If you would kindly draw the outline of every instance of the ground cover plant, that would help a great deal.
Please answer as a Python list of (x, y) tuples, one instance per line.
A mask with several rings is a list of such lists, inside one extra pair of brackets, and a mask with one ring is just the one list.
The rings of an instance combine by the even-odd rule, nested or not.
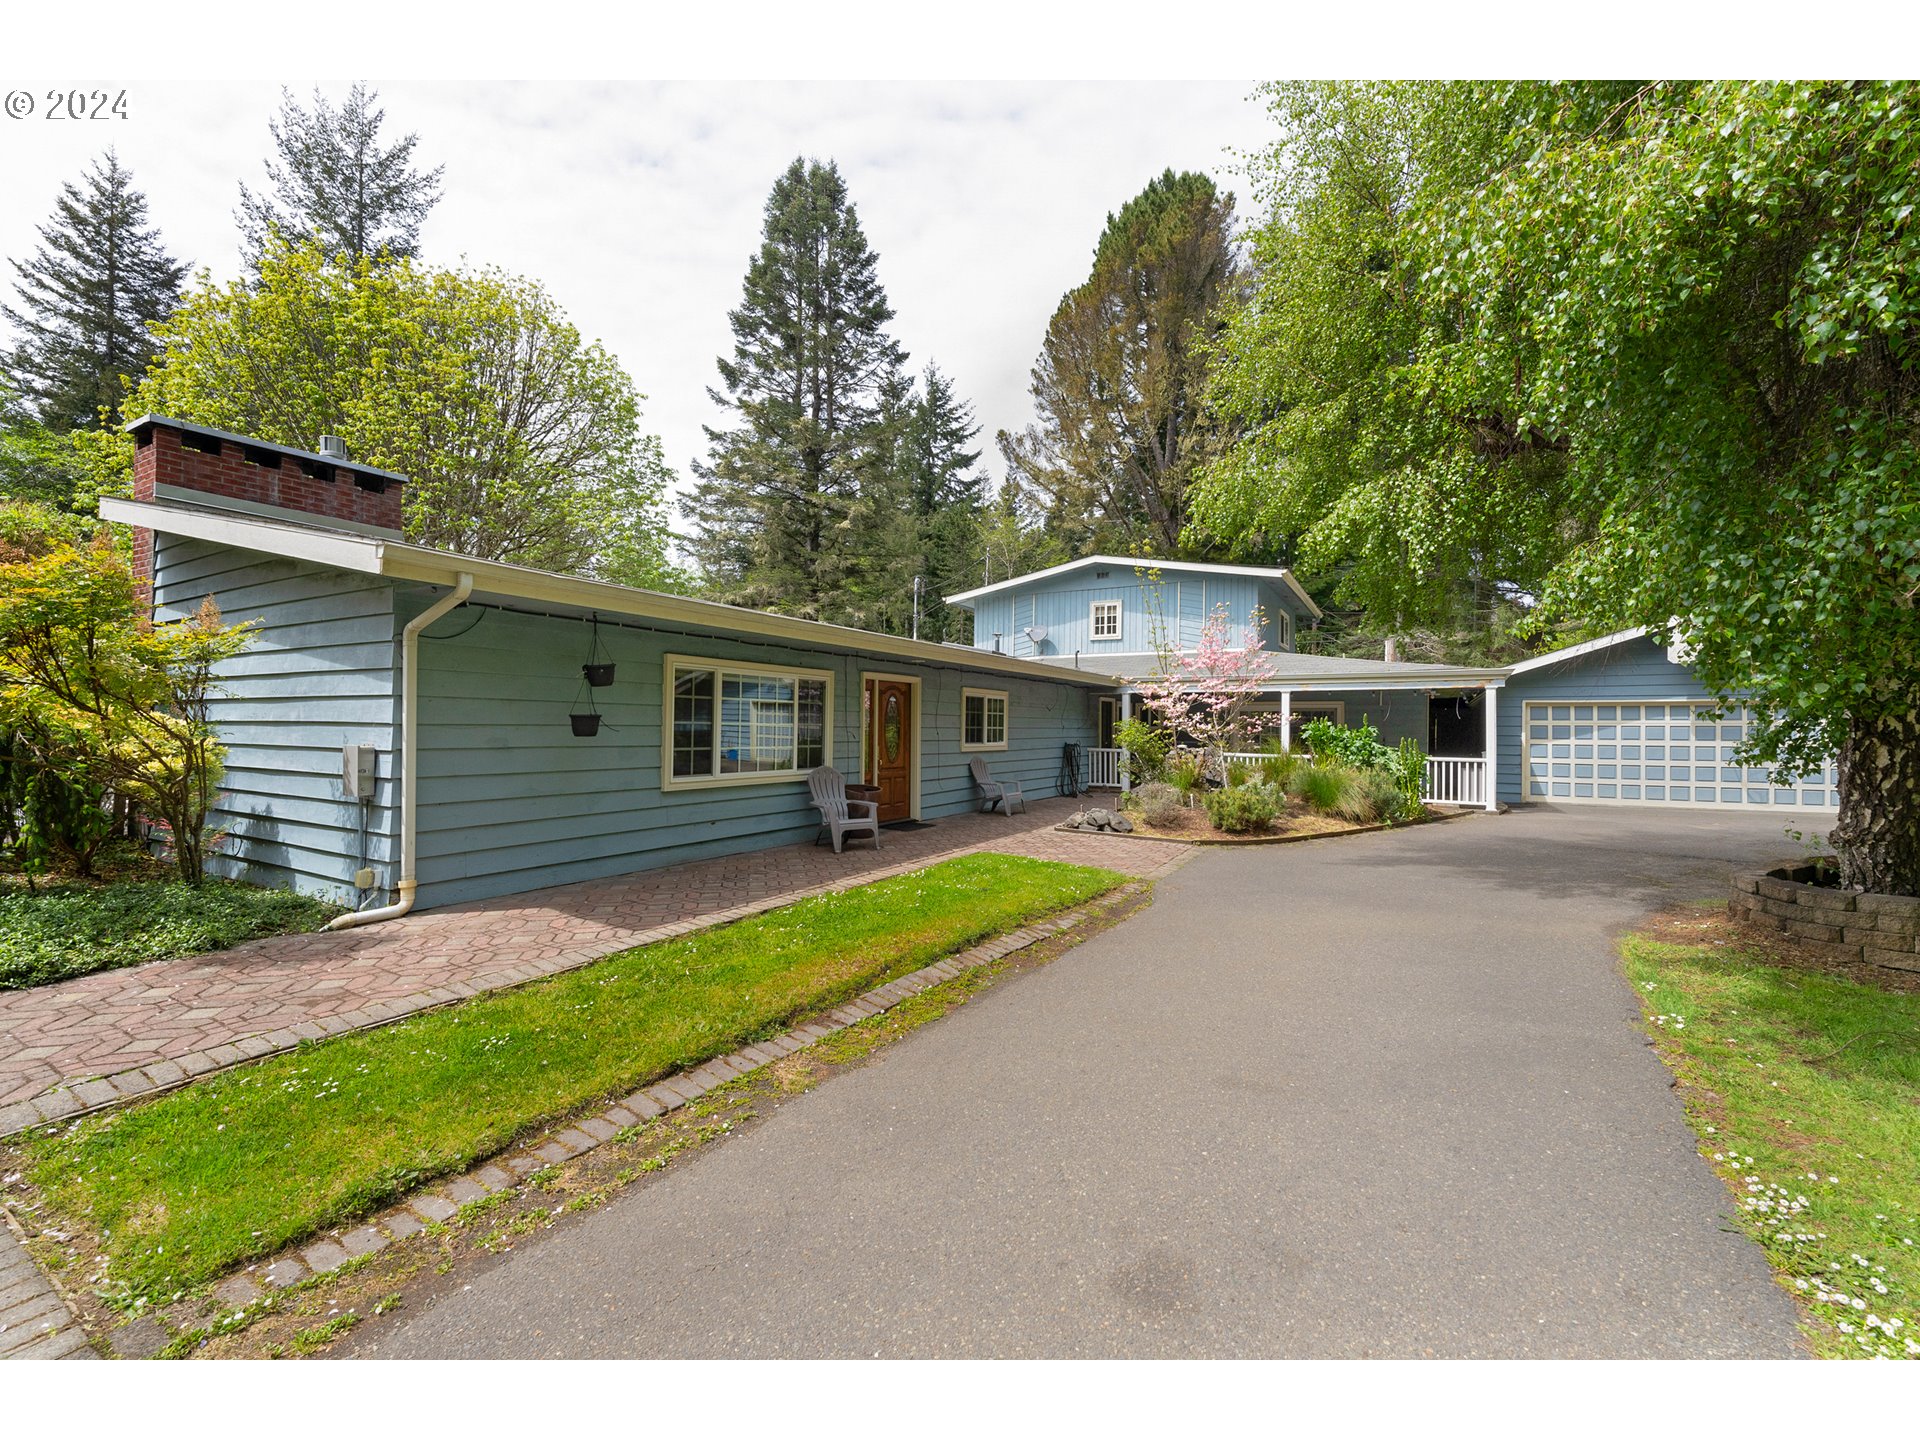
[(865, 988), (1032, 918), (1078, 904), (1125, 882), (1110, 871), (1000, 855), (971, 855), (838, 894), (820, 896), (712, 931), (640, 948), (547, 981), (480, 998), (384, 1028), (312, 1044), (134, 1108), (22, 1141), (21, 1168), (48, 1214), (97, 1236), (101, 1261), (93, 1285), (123, 1302), (161, 1299), (405, 1193), (426, 1178), (464, 1168), (539, 1122), (756, 1040), (794, 1016), (838, 1003)]
[(340, 909), (295, 893), (208, 879), (196, 888), (172, 879), (122, 878), (103, 883), (71, 883), (0, 887), (0, 989), (26, 988), (102, 970), (227, 948), (247, 940), (282, 933), (315, 930)]
[(1828, 1356), (1920, 1358), (1920, 1055), (1920, 997), (1777, 962), (1715, 916), (1663, 926), (1662, 936), (1700, 940), (1700, 944), (1636, 935), (1624, 944), (1626, 972), (1640, 994), (1654, 1040), (1677, 1076), (1703, 1151), (1737, 1197), (1739, 1218), (1803, 1305), (1814, 1349)]

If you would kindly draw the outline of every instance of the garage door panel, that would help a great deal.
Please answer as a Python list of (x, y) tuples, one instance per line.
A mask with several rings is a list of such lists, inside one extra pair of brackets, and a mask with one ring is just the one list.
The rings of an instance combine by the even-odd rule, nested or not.
[(1599, 702), (1527, 701), (1523, 717), (1525, 793), (1532, 800), (1831, 811), (1837, 804), (1837, 774), (1830, 765), (1789, 785), (1778, 784), (1767, 770), (1735, 764), (1735, 753), (1754, 717), (1742, 706), (1717, 715), (1709, 702)]

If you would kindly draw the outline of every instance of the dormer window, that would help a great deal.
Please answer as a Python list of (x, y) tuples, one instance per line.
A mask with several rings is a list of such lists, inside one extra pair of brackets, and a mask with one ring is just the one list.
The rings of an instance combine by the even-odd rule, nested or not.
[(1121, 632), (1121, 604), (1117, 601), (1096, 601), (1091, 605), (1091, 637), (1095, 640), (1118, 640)]

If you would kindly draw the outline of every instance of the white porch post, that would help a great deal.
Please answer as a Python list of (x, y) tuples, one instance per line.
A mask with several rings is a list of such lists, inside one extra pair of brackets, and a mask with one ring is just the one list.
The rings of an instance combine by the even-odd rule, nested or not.
[(1497, 766), (1498, 736), (1497, 684), (1484, 687), (1485, 747), (1484, 751), (1485, 809), (1490, 812), (1497, 812), (1498, 771)]
[[(1124, 748), (1120, 748), (1118, 759), (1120, 772), (1119, 781), (1122, 794), (1130, 792), (1130, 775), (1129, 752)], [(1131, 689), (1123, 689), (1120, 698), (1120, 708), (1122, 724), (1131, 718), (1133, 695)]]
[(1282, 725), (1281, 730), (1281, 748), (1283, 753), (1290, 752), (1291, 744), (1291, 729), (1290, 720), (1291, 716), (1292, 690), (1283, 688), (1280, 692)]

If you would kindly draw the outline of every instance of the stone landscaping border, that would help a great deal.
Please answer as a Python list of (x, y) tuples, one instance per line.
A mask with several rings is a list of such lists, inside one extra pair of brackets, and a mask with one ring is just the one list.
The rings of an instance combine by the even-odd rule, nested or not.
[(1920, 897), (1880, 895), (1844, 890), (1815, 883), (1824, 866), (1816, 861), (1732, 877), (1729, 912), (1733, 919), (1781, 931), (1820, 953), (1904, 971), (1920, 972)]
[[(211, 1287), (210, 1295), (229, 1312), (244, 1310), (272, 1293), (301, 1285), (452, 1218), (462, 1206), (518, 1187), (536, 1172), (590, 1151), (633, 1126), (676, 1109), (717, 1088), (887, 1010), (921, 992), (1024, 949), (1140, 897), (1152, 883), (1192, 858), (1182, 853), (1084, 905), (1023, 926), (872, 989), (803, 1025), (634, 1091), (596, 1115), (567, 1122), (460, 1175), (433, 1183), (353, 1229), (334, 1231), (235, 1272)], [(94, 1356), (82, 1331), (22, 1245), (14, 1244), (31, 1275), (60, 1306), (62, 1354)], [(0, 1268), (8, 1262), (0, 1247)], [(747, 913), (768, 907), (756, 903)]]
[(635, 948), (685, 936), (771, 911), (816, 895), (838, 893), (926, 868), (940, 860), (918, 860), (872, 871), (824, 885), (795, 890), (639, 931), (604, 949), (559, 951), (487, 977), (489, 983), (453, 982), (406, 997), (381, 1001), (338, 1015), (313, 1020), (51, 1090), (0, 1109), (0, 1141), (55, 1121), (62, 1123), (157, 1096), (202, 1078), (266, 1056), (293, 1051), (302, 1041), (372, 1029), (481, 995), (507, 990), (583, 967)]
[(0, 1211), (0, 1360), (23, 1359), (98, 1358), (88, 1344), (87, 1336), (61, 1294), (37, 1265), (13, 1226), (11, 1218)]

